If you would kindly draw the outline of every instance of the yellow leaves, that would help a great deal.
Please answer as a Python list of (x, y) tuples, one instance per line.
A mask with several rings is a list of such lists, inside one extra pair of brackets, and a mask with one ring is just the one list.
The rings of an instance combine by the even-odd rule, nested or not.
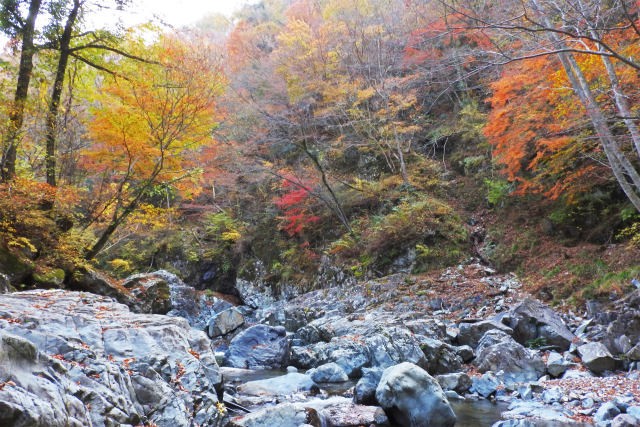
[(357, 100), (360, 102), (365, 101), (369, 99), (373, 96), (374, 96), (376, 92), (374, 88), (373, 87), (369, 87), (358, 91), (357, 96)]
[(131, 262), (121, 259), (120, 260), (119, 258), (108, 261), (112, 268), (119, 273), (127, 273), (133, 270), (133, 268), (130, 263)]
[(241, 239), (241, 234), (236, 230), (231, 230), (233, 231), (229, 231), (221, 233), (222, 240), (230, 242), (235, 242)]

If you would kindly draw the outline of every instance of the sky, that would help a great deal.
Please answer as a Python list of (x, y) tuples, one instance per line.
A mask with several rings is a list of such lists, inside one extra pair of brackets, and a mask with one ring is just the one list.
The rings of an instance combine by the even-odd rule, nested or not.
[[(229, 16), (234, 12), (240, 9), (245, 3), (255, 3), (255, 0), (134, 0), (123, 15), (121, 13), (121, 19), (126, 26), (142, 23), (154, 18), (158, 18), (174, 27), (179, 27), (195, 23), (205, 16), (215, 13), (220, 13)], [(103, 12), (97, 17), (92, 17), (92, 20), (110, 20), (115, 17), (112, 12), (105, 13)]]

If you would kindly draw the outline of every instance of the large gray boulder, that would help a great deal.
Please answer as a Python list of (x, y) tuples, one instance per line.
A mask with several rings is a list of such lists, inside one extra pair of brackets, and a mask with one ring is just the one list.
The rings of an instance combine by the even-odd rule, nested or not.
[(387, 368), (383, 374), (376, 390), (376, 399), (392, 421), (400, 425), (408, 427), (453, 427), (456, 421), (453, 411), (442, 389), (436, 380), (421, 368), (411, 363), (405, 362), (398, 365)]
[(475, 348), (478, 344), (480, 340), (485, 334), (487, 332), (491, 330), (499, 330), (509, 335), (513, 334), (513, 330), (507, 326), (495, 320), (486, 320), (474, 323), (460, 323), (459, 325), (458, 342), (462, 345), (467, 345)]
[(210, 338), (213, 338), (226, 335), (232, 332), (244, 324), (244, 316), (235, 308), (229, 308), (215, 315), (209, 320), (207, 327), (207, 332)]
[(222, 389), (222, 378), (204, 332), (192, 329), (184, 319), (155, 315), (131, 313), (126, 306), (97, 295), (59, 290), (45, 291), (41, 290), (0, 295), (0, 384), (5, 384), (0, 391), (0, 425), (25, 426), (91, 425), (98, 426), (153, 424), (163, 427), (197, 424), (220, 427), (226, 423), (225, 417), (217, 408)]
[(225, 361), (228, 366), (239, 368), (250, 369), (284, 368), (288, 365), (290, 345), (284, 327), (273, 327), (261, 324), (250, 327), (233, 338), (225, 355)]
[(535, 299), (531, 298), (527, 298), (512, 309), (509, 313), (507, 324), (513, 329), (513, 336), (515, 340), (524, 345), (533, 340), (540, 339), (544, 339), (548, 345), (552, 345), (557, 347), (561, 350), (567, 350), (576, 338), (574, 334), (569, 330), (560, 316), (547, 306)]
[(606, 347), (602, 343), (596, 342), (592, 342), (579, 346), (577, 350), (579, 355), (586, 367), (594, 373), (599, 374), (605, 371), (610, 371), (615, 369), (616, 361)]
[(501, 332), (495, 331), (489, 331), (479, 342), (474, 363), (477, 365), (480, 372), (497, 371), (503, 371), (508, 374), (518, 374), (510, 376), (522, 381), (533, 380), (537, 380), (545, 371), (545, 364), (537, 353), (531, 350), (525, 348), (509, 336)]

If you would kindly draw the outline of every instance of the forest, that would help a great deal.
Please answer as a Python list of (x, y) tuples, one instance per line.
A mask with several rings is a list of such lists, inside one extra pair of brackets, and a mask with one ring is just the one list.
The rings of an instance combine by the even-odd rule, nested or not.
[[(311, 320), (318, 291), (339, 306), (359, 292), (366, 310), (384, 309), (380, 283), (395, 283), (385, 298), (431, 298), (429, 311), (447, 310), (472, 326), (531, 295), (568, 316), (589, 316), (604, 329), (617, 317), (605, 317), (604, 306), (627, 304), (640, 286), (640, 1), (629, 0), (263, 0), (247, 4), (231, 16), (212, 13), (185, 27), (154, 20), (133, 26), (107, 25), (99, 19), (113, 13), (127, 14), (137, 0), (1, 0), (0, 5), (0, 150), (0, 290), (12, 295), (67, 290), (106, 295), (138, 311), (161, 314), (170, 289), (159, 288), (148, 311), (137, 299), (150, 295), (149, 282), (179, 280), (219, 310), (221, 303), (259, 310), (242, 316), (274, 325), (282, 321), (289, 334)], [(619, 368), (640, 365), (632, 352), (640, 333), (624, 345), (592, 332), (590, 339), (604, 339)], [(518, 326), (501, 319), (517, 341), (534, 348), (556, 345), (554, 339), (540, 334), (518, 339)], [(492, 301), (488, 312), (475, 312), (467, 306), (476, 291)], [(299, 314), (289, 320), (289, 302), (304, 295), (317, 295), (296, 306)], [(506, 283), (478, 291), (497, 275)], [(571, 336), (584, 318), (571, 317)], [(196, 422), (197, 404), (188, 425), (219, 425)], [(181, 366), (170, 387), (181, 386)], [(350, 379), (364, 375), (359, 369), (345, 372)], [(395, 425), (408, 425), (386, 410)], [(456, 371), (430, 367), (429, 374)], [(148, 424), (134, 417), (123, 424)], [(127, 352), (124, 371), (135, 358)], [(596, 374), (614, 369), (589, 367)], [(465, 297), (463, 305), (446, 300)], [(0, 311), (0, 323), (12, 315)], [(226, 411), (219, 394), (218, 412)], [(481, 335), (468, 342), (475, 349)]]

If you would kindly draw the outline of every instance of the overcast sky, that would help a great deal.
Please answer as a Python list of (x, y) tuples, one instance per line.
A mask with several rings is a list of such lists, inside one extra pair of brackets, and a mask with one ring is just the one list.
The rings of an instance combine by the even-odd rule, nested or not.
[[(163, 21), (175, 27), (179, 27), (191, 24), (196, 22), (207, 15), (214, 13), (221, 13), (229, 16), (247, 3), (255, 3), (257, 0), (134, 0), (123, 14), (119, 14), (122, 21), (126, 26), (134, 25), (140, 23), (146, 22), (154, 18), (159, 18)], [(91, 16), (91, 21), (111, 20), (116, 16), (111, 12), (109, 13), (100, 13), (99, 16)]]

